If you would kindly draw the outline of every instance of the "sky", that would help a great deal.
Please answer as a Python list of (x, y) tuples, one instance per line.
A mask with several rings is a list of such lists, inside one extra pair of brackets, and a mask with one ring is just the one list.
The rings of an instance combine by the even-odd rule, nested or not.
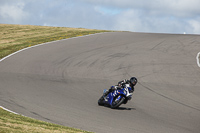
[(0, 24), (11, 24), (34, 25), (47, 26), (66, 27), (83, 28), (92, 29), (115, 30), (125, 31), (140, 32), (156, 33), (189, 34), (200, 34), (200, 0), (0, 0)]

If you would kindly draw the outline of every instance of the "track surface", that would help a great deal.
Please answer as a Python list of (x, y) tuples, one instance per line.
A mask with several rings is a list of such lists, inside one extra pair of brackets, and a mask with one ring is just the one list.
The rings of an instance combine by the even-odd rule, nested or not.
[[(200, 69), (197, 64), (196, 60), (196, 56), (200, 49), (200, 36), (190, 35), (149, 34), (143, 33), (117, 32), (115, 33), (105, 33), (54, 42), (22, 51), (0, 62), (0, 105), (24, 115), (46, 121), (90, 131), (101, 133), (111, 132), (118, 133), (124, 132), (145, 133), (196, 133), (200, 131)], [(138, 77), (139, 82), (136, 87), (132, 100), (126, 104), (115, 110), (97, 105), (97, 101), (102, 94), (104, 88), (108, 88), (124, 78), (128, 78), (134, 76)]]

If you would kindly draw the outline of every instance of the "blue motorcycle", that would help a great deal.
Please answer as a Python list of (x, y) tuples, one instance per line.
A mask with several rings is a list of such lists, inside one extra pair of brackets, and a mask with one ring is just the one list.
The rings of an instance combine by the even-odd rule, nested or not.
[(108, 93), (110, 94), (105, 95), (105, 93), (109, 90), (105, 89), (104, 88), (103, 96), (101, 96), (101, 97), (98, 101), (98, 105), (103, 106), (108, 106), (112, 108), (113, 109), (118, 108), (121, 104), (125, 104), (129, 101), (127, 100), (131, 100), (132, 96), (133, 93), (129, 93), (129, 91), (130, 87), (126, 87), (128, 86), (125, 87), (120, 89), (113, 90), (115, 91)]

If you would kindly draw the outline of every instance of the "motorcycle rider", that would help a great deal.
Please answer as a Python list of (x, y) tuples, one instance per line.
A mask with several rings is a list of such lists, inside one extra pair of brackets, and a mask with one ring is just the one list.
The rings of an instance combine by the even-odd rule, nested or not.
[(129, 89), (129, 93), (132, 93), (134, 91), (134, 87), (137, 83), (137, 78), (135, 77), (131, 77), (130, 80), (128, 80), (126, 79), (118, 82), (118, 85), (112, 86), (111, 87), (105, 94), (104, 92), (104, 96), (106, 96), (111, 92), (112, 92), (117, 89), (121, 89), (127, 86), (130, 86), (128, 87)]

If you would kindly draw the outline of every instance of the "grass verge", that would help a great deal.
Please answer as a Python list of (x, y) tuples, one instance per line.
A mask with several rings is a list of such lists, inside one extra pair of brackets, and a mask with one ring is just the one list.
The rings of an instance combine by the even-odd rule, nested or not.
[(50, 123), (37, 120), (23, 116), (5, 111), (4, 109), (0, 108), (0, 133), (53, 133), (89, 133), (89, 132), (63, 126)]
[(40, 26), (24, 25), (18, 25), (4, 24), (0, 24), (0, 59), (12, 53), (24, 48), (43, 43), (58, 40), (70, 38), (80, 36), (91, 34), (93, 34), (103, 32), (108, 32), (110, 31), (103, 30), (85, 29), (81, 28), (77, 28), (57, 27)]
[[(97, 30), (78, 28), (55, 27), (40, 26), (22, 25), (0, 24), (0, 59), (8, 55), (21, 49), (39, 44), (52, 41), (64, 39), (91, 34), (103, 32), (108, 32), (110, 31), (102, 30)], [(85, 133), (86, 131), (71, 128), (58, 125), (40, 121), (19, 115), (14, 114), (4, 110), (0, 107), (0, 132), (3, 133), (26, 133), (45, 132), (43, 133), (53, 132), (58, 133), (56, 132), (78, 133)]]

